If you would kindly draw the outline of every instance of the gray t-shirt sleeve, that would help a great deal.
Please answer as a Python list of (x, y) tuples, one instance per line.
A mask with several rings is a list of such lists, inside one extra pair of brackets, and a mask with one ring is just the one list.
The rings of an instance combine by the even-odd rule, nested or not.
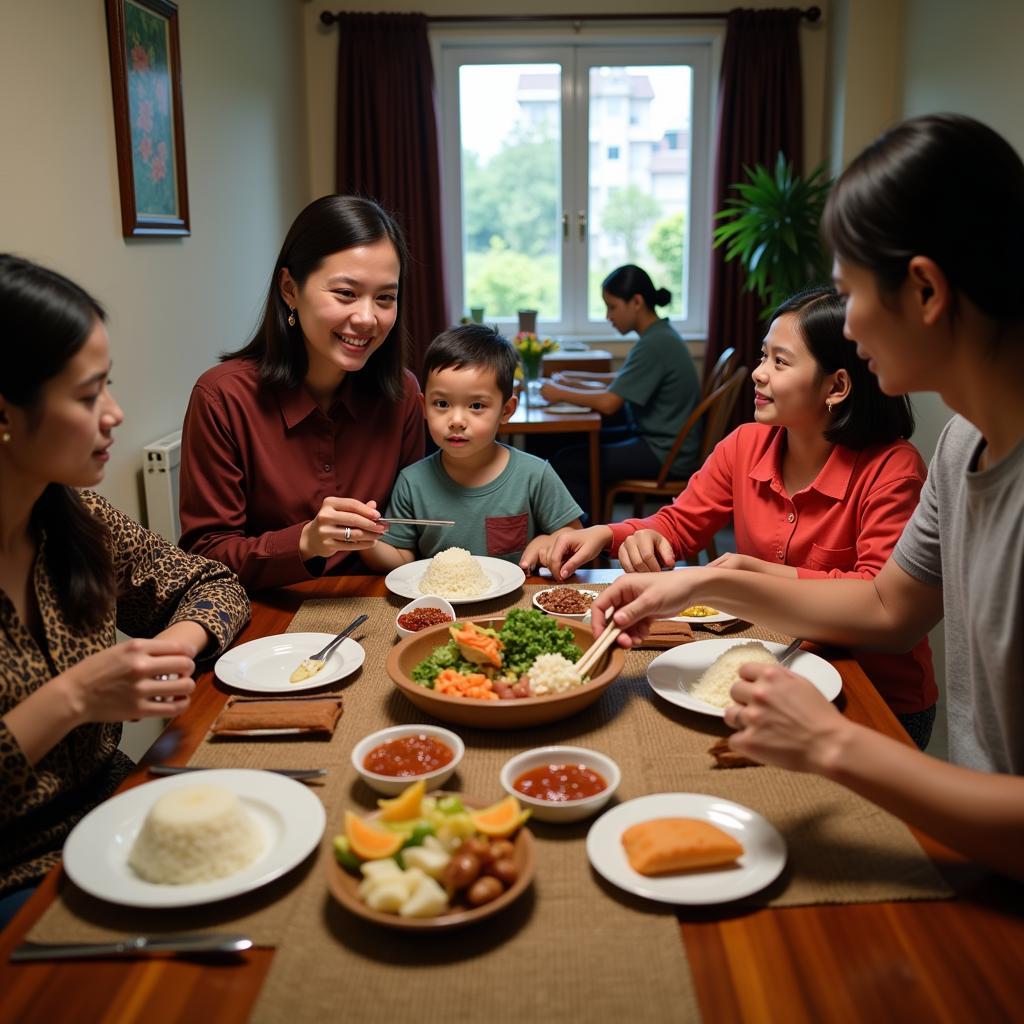
[(938, 491), (941, 472), (942, 451), (948, 430), (948, 425), (940, 436), (917, 507), (907, 524), (893, 551), (893, 558), (900, 567), (915, 579), (932, 586), (941, 587), (943, 582), (940, 536), (940, 503)]
[[(415, 518), (428, 518), (425, 514), (417, 514), (413, 488), (407, 471), (403, 470), (397, 478), (384, 517)], [(420, 528), (413, 525), (403, 524), (391, 524), (381, 540), (399, 549), (416, 550)]]
[(536, 526), (536, 532), (542, 534), (552, 533), (582, 516), (582, 510), (552, 467), (549, 462), (544, 462), (542, 471), (538, 477), (531, 501), (531, 507)]

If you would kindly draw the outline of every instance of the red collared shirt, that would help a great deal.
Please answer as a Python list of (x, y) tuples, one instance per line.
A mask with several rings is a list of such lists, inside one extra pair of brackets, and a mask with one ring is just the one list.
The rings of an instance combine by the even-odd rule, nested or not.
[[(206, 371), (197, 381), (184, 419), (180, 476), (181, 548), (228, 564), (249, 589), (288, 585), (314, 576), (299, 554), (300, 533), (328, 496), (375, 500), (383, 511), (399, 470), (424, 456), (424, 423), (418, 383), (407, 370), (403, 398), (397, 404), (360, 392), (358, 374), (347, 375), (328, 414), (323, 412), (305, 388), (286, 389), (262, 384), (254, 362), (235, 358)], [(327, 573), (361, 571), (357, 556), (337, 555), (326, 561)]]
[[(719, 443), (683, 493), (653, 516), (612, 525), (612, 555), (627, 536), (640, 529), (651, 528), (671, 540), (677, 559), (693, 560), (718, 530), (734, 520), (737, 553), (795, 567), (800, 578), (874, 578), (886, 562), (917, 503), (927, 467), (914, 447), (904, 440), (859, 451), (836, 445), (813, 483), (790, 497), (782, 480), (783, 430), (759, 424), (744, 424)], [(924, 639), (905, 656), (857, 652), (857, 660), (896, 713), (909, 713), (929, 708), (938, 698), (928, 640)]]

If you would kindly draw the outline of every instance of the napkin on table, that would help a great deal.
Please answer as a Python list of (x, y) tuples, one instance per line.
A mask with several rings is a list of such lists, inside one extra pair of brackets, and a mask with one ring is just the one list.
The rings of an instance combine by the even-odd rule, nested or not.
[(337, 695), (275, 699), (231, 697), (210, 728), (213, 735), (219, 737), (265, 735), (289, 733), (320, 733), (331, 736), (342, 713), (342, 697)]

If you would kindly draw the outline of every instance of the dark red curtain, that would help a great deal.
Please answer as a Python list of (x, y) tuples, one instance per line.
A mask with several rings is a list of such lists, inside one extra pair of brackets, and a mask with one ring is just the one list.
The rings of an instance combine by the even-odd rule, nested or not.
[(407, 235), (411, 259), (404, 285), (404, 319), (410, 342), (410, 362), (418, 373), (424, 350), (435, 335), (447, 326), (440, 218), (441, 198), (433, 72), (427, 33), (427, 18), (421, 14), (340, 14), (336, 15), (340, 34), (336, 131), (336, 188), (339, 193), (362, 195), (374, 199), (395, 216)]
[[(735, 9), (729, 13), (720, 84), (717, 156), (714, 183), (714, 211), (721, 210), (732, 193), (729, 186), (744, 179), (743, 168), (758, 163), (772, 165), (781, 150), (799, 173), (803, 164), (802, 91), (799, 39), (800, 10), (794, 8), (766, 10)], [(765, 325), (759, 318), (761, 308), (754, 294), (743, 291), (744, 272), (738, 261), (724, 262), (724, 249), (713, 249), (708, 338), (704, 374), (709, 373), (721, 351), (734, 345), (743, 365), (753, 368), (760, 351)], [(737, 403), (731, 426), (753, 419), (753, 386), (748, 380)]]

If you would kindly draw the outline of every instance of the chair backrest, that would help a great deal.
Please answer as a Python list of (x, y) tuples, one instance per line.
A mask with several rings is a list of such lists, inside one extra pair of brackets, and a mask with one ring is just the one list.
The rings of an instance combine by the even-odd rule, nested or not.
[(708, 396), (720, 386), (730, 374), (736, 352), (735, 348), (730, 346), (723, 350), (710, 373), (706, 378), (702, 392), (702, 398)]
[(704, 419), (704, 427), (699, 460), (702, 464), (712, 449), (723, 437), (728, 427), (729, 420), (743, 384), (748, 374), (747, 367), (738, 368), (712, 392), (702, 399), (694, 409), (680, 430), (660, 469), (657, 479), (657, 486), (662, 487), (670, 477), (672, 467), (678, 453), (690, 432)]

